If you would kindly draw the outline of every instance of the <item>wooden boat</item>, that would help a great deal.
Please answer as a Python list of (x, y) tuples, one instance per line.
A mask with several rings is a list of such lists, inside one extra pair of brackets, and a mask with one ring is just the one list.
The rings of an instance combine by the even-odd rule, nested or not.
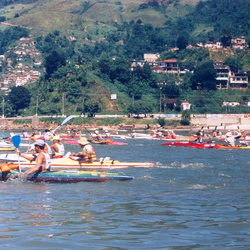
[[(124, 181), (133, 180), (134, 178), (135, 177), (125, 175), (118, 173), (112, 173), (92, 171), (78, 171), (66, 170), (62, 170), (60, 171), (56, 171), (42, 172), (38, 174), (26, 175), (28, 176), (24, 178), (28, 180), (28, 181), (41, 182), (52, 182), (67, 183), (88, 182), (101, 182), (113, 180)], [(1, 181), (5, 181), (10, 178), (14, 178), (18, 177), (18, 171), (14, 170), (12, 170), (7, 173), (5, 172), (0, 172), (1, 174)]]
[[(96, 161), (92, 163), (87, 163), (83, 162), (81, 158), (75, 157), (64, 157), (62, 158), (52, 159), (51, 162), (51, 168), (52, 170), (57, 169), (75, 169), (79, 170), (88, 169), (116, 169), (132, 167), (154, 167), (155, 165), (154, 163), (144, 162), (121, 162), (116, 160), (112, 160), (109, 158), (102, 158), (98, 161)], [(34, 167), (35, 163), (34, 161), (32, 162), (28, 161), (23, 158), (22, 160), (21, 156), (18, 164), (18, 160), (12, 161), (12, 163), (17, 170), (19, 165), (20, 165), (21, 169), (25, 169), (29, 168)], [(5, 162), (9, 162), (11, 161), (5, 160), (1, 160)]]

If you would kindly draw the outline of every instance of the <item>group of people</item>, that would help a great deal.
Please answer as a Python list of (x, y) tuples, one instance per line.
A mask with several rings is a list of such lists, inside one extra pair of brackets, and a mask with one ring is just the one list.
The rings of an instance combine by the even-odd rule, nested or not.
[[(223, 135), (220, 130), (219, 131), (216, 127), (212, 132), (211, 137), (214, 138), (219, 137), (219, 139), (223, 139), (229, 146), (234, 146), (236, 145), (236, 141), (237, 139), (246, 137), (246, 135), (244, 131), (242, 131), (239, 129), (232, 132), (233, 131), (228, 130), (224, 136)], [(209, 136), (205, 134), (203, 126), (201, 129), (197, 131), (196, 135), (196, 139), (195, 141), (199, 143), (202, 143), (203, 138)]]
[[(23, 154), (17, 148), (17, 154), (22, 157), (30, 161), (35, 161), (35, 166), (31, 169), (25, 172), (23, 175), (24, 176), (35, 173), (50, 171), (51, 165), (51, 158), (57, 158), (65, 156), (65, 149), (63, 144), (59, 136), (55, 135), (52, 139), (53, 143), (54, 144), (50, 145), (45, 141), (45, 137), (40, 137), (36, 140), (31, 148), (31, 152)], [(81, 151), (77, 153), (71, 153), (71, 156), (76, 156), (82, 158), (86, 162), (92, 162), (96, 161), (96, 154), (94, 149), (89, 142), (85, 137), (81, 137), (78, 142), (79, 146), (81, 147)]]

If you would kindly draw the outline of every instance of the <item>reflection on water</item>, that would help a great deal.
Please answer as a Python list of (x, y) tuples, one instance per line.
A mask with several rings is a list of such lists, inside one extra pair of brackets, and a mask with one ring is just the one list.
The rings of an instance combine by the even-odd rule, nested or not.
[[(123, 173), (135, 176), (134, 181), (126, 182), (59, 184), (31, 183), (17, 180), (0, 183), (0, 187), (2, 191), (0, 207), (2, 212), (0, 228), (0, 238), (3, 248), (14, 249), (84, 249), (139, 249), (158, 249), (174, 248), (191, 249), (195, 248), (210, 249), (219, 248), (246, 249), (250, 247), (249, 232), (250, 221), (249, 216), (250, 204), (249, 193), (249, 159), (247, 151), (228, 150), (174, 148), (162, 146), (160, 141), (138, 140), (128, 140), (129, 146), (112, 146), (96, 145), (96, 152), (101, 157), (109, 156), (113, 159), (124, 161), (150, 161), (159, 163), (155, 168), (123, 169)], [(80, 148), (70, 145), (67, 149), (74, 152)]]

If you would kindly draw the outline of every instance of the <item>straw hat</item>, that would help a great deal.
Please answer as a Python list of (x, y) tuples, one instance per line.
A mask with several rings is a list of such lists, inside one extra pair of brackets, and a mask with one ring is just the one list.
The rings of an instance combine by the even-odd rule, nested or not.
[(78, 139), (78, 143), (81, 145), (85, 145), (90, 143), (89, 142), (85, 137), (81, 137), (79, 141)]
[(60, 140), (60, 137), (57, 135), (53, 137), (53, 140)]

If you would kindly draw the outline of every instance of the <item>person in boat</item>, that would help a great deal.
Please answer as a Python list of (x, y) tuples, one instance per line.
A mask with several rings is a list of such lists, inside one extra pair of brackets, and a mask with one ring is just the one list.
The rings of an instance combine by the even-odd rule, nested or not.
[[(41, 136), (36, 140), (43, 140), (45, 144), (44, 151), (49, 154), (50, 158), (52, 158), (52, 150), (48, 143), (45, 142), (45, 138), (42, 136)], [(33, 154), (37, 153), (35, 151), (35, 143), (31, 145), (28, 150), (28, 154)]]
[(51, 159), (48, 153), (45, 152), (45, 143), (43, 140), (39, 139), (35, 141), (34, 145), (36, 154), (31, 155), (23, 154), (18, 150), (17, 149), (17, 154), (22, 157), (28, 160), (33, 161), (35, 160), (36, 162), (34, 168), (31, 169), (27, 171), (22, 175), (25, 176), (30, 174), (43, 172), (50, 171), (51, 163)]
[(169, 130), (168, 132), (168, 136), (172, 139), (176, 139), (177, 137), (174, 131), (173, 130)]
[(45, 131), (44, 136), (45, 140), (50, 140), (53, 136), (53, 135), (49, 129), (45, 129)]
[(228, 131), (226, 134), (226, 139), (225, 140), (228, 144), (229, 145), (233, 147), (234, 145), (235, 147), (235, 142), (236, 140), (234, 136), (231, 131)]
[(159, 130), (157, 130), (156, 134), (156, 138), (162, 138), (163, 136), (162, 132)]
[(76, 156), (82, 158), (83, 158), (84, 162), (92, 163), (92, 162), (96, 161), (96, 154), (94, 149), (90, 144), (90, 143), (85, 137), (81, 137), (79, 141), (78, 142), (79, 145), (82, 149), (83, 150), (78, 153), (71, 153), (72, 156)]
[(201, 130), (199, 130), (196, 134), (196, 140), (194, 140), (198, 143), (202, 143), (202, 138), (203, 134)]
[(63, 157), (65, 153), (65, 149), (63, 143), (61, 141), (60, 137), (57, 135), (52, 138), (53, 143), (54, 144), (50, 145), (51, 150), (55, 152), (52, 154), (52, 158), (59, 158)]
[(106, 139), (110, 139), (111, 137), (111, 136), (108, 130), (105, 130), (104, 137)]
[(100, 141), (99, 142), (103, 140), (102, 136), (100, 135), (98, 130), (95, 131), (95, 132), (91, 134), (92, 139), (96, 141)]

